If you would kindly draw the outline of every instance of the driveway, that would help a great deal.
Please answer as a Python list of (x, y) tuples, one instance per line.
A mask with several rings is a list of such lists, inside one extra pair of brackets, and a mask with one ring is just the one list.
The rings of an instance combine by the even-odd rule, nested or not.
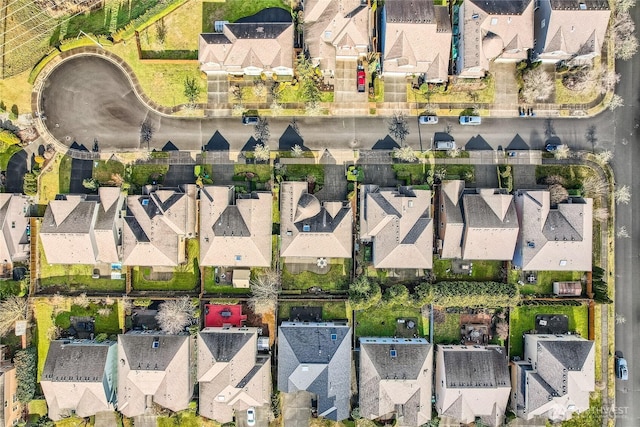
[(207, 107), (210, 109), (220, 108), (221, 107), (226, 108), (226, 104), (228, 103), (229, 85), (226, 73), (222, 72), (209, 72), (207, 75), (207, 90), (208, 94), (207, 101)]
[[(268, 419), (268, 415), (269, 409), (263, 406), (261, 407), (255, 407), (256, 413), (255, 427), (268, 427), (269, 424)], [(236, 427), (249, 427), (247, 421), (247, 416), (246, 411), (236, 411), (235, 413)]]
[(490, 71), (494, 78), (495, 84), (495, 104), (509, 104), (518, 105), (518, 85), (515, 77), (516, 65), (514, 62), (503, 63), (499, 62), (493, 62), (490, 67)]
[(89, 190), (83, 186), (83, 180), (87, 179), (92, 177), (93, 164), (93, 160), (87, 160), (73, 159), (71, 166), (71, 175), (69, 189), (70, 194), (85, 194), (91, 192), (91, 190)]
[(350, 103), (354, 102), (361, 103), (367, 101), (367, 92), (357, 92), (357, 67), (358, 63), (356, 59), (336, 59), (336, 66), (334, 84), (335, 102), (340, 103)]
[(307, 427), (310, 425), (311, 411), (311, 394), (305, 391), (300, 391), (295, 393), (282, 393), (283, 400), (284, 427)]
[(168, 187), (176, 187), (182, 184), (193, 183), (195, 179), (194, 172), (194, 165), (170, 165), (167, 173), (164, 178), (163, 182), (163, 186)]
[(20, 150), (13, 155), (10, 159), (7, 166), (5, 186), (5, 192), (10, 193), (23, 193), (23, 186), (24, 176), (27, 171), (27, 154), (24, 150)]
[(384, 102), (407, 102), (407, 81), (405, 75), (384, 75)]

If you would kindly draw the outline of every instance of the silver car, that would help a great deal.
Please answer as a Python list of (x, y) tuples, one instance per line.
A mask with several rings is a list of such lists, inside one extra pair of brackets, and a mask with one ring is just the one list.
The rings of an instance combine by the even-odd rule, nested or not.
[(438, 122), (438, 117), (434, 115), (422, 115), (424, 116), (419, 116), (419, 124), (437, 124)]

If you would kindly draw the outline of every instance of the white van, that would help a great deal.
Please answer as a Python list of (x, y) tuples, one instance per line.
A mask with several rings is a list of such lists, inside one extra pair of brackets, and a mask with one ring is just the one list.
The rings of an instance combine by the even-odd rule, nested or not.
[(460, 125), (480, 125), (481, 123), (481, 117), (479, 116), (460, 116), (459, 121)]

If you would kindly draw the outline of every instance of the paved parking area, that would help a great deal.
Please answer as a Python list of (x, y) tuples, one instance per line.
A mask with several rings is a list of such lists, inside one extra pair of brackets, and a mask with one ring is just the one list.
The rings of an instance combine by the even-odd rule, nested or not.
[(345, 200), (347, 193), (347, 182), (345, 176), (345, 165), (325, 165), (324, 172), (325, 176), (324, 180), (324, 184), (321, 190), (316, 195), (320, 201), (340, 201)]
[(336, 59), (336, 66), (334, 82), (334, 99), (336, 103), (347, 102), (367, 102), (367, 92), (357, 92), (357, 68), (358, 62), (354, 59)]
[(307, 427), (310, 425), (311, 409), (311, 394), (304, 391), (300, 391), (295, 393), (283, 393), (283, 404), (284, 426), (287, 427)]
[(495, 104), (509, 104), (518, 105), (518, 87), (515, 75), (515, 62), (504, 63), (498, 62), (491, 62), (490, 71), (494, 76), (495, 82)]
[[(256, 413), (255, 427), (268, 427), (268, 411), (266, 407), (255, 407)], [(235, 413), (236, 427), (248, 427), (246, 411), (236, 411)]]
[(406, 77), (401, 75), (384, 75), (384, 102), (407, 102), (407, 84)]
[(27, 171), (27, 154), (25, 150), (20, 150), (11, 157), (7, 166), (5, 186), (5, 192), (10, 193), (23, 193), (23, 186), (24, 176)]
[(176, 187), (179, 185), (184, 184), (191, 183), (195, 182), (194, 169), (194, 165), (170, 165), (169, 169), (165, 177), (163, 182), (163, 186), (168, 187)]
[(211, 109), (219, 108), (223, 104), (227, 105), (228, 101), (229, 85), (226, 73), (220, 72), (207, 73), (208, 108)]

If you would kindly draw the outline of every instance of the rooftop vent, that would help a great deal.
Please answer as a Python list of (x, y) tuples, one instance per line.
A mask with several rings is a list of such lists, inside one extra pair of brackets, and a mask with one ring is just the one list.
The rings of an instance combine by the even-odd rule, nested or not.
[(332, 341), (336, 341), (337, 339), (337, 334), (331, 334), (331, 339)]
[(306, 224), (304, 224), (303, 227), (303, 232), (310, 232), (310, 225)]
[(148, 206), (149, 204), (149, 199), (143, 199), (141, 202), (142, 205), (144, 206)]
[(159, 338), (156, 337), (152, 343), (152, 348), (159, 348), (160, 343), (159, 342)]
[(391, 349), (390, 352), (390, 357), (395, 358), (397, 357), (397, 351), (395, 349)]
[(585, 3), (581, 2), (579, 5), (580, 10), (587, 10), (587, 5)]

